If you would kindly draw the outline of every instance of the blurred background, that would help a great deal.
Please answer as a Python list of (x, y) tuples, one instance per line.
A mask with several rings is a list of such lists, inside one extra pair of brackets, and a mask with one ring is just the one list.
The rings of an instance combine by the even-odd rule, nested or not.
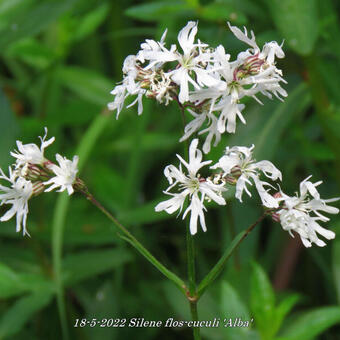
[[(226, 145), (256, 145), (256, 158), (271, 160), (283, 173), (282, 189), (292, 196), (301, 181), (312, 173), (312, 181), (324, 180), (320, 192), (324, 198), (339, 196), (340, 182), (340, 44), (339, 1), (325, 0), (166, 0), (162, 1), (106, 0), (0, 0), (0, 102), (0, 165), (5, 170), (11, 162), (9, 151), (14, 149), (16, 140), (39, 143), (45, 125), (56, 141), (47, 151), (46, 156), (52, 159), (57, 151), (70, 159), (76, 152), (81, 158), (81, 175), (92, 193), (162, 262), (181, 277), (186, 278), (185, 229), (181, 218), (154, 211), (155, 204), (164, 199), (162, 192), (168, 186), (162, 171), (170, 163), (177, 165), (176, 153), (183, 154), (183, 145), (177, 143), (183, 131), (179, 109), (175, 103), (165, 107), (144, 99), (144, 113), (138, 117), (136, 108), (124, 109), (118, 121), (106, 111), (106, 104), (114, 99), (109, 93), (122, 78), (122, 63), (127, 54), (136, 54), (145, 38), (160, 39), (163, 30), (168, 27), (167, 46), (176, 41), (178, 31), (190, 20), (199, 20), (198, 38), (214, 47), (221, 43), (234, 59), (246, 47), (228, 31), (226, 21), (254, 30), (259, 46), (268, 41), (284, 41), (285, 58), (277, 63), (288, 83), (285, 87), (289, 95), (284, 102), (262, 98), (264, 107), (249, 99), (244, 114), (248, 125), (238, 123), (237, 134), (222, 137), (222, 141), (208, 156), (217, 161)], [(143, 258), (117, 236), (114, 226), (82, 197), (76, 194), (69, 199), (66, 195), (51, 193), (30, 200), (30, 212), (27, 223), (31, 238), (15, 233), (15, 220), (0, 224), (0, 339), (62, 339), (61, 319), (70, 339), (192, 339), (191, 329), (152, 328), (74, 327), (76, 319), (109, 319), (143, 317), (149, 320), (190, 319), (187, 302), (174, 285), (168, 282)], [(200, 319), (227, 318), (255, 319), (251, 328), (218, 328), (202, 329), (203, 339), (300, 339), (340, 339), (340, 237), (328, 242), (325, 248), (304, 248), (298, 237), (292, 238), (268, 217), (243, 243), (222, 274), (198, 304)], [(208, 231), (197, 234), (197, 275), (200, 280), (216, 262), (236, 234), (245, 229), (263, 213), (256, 194), (253, 199), (246, 199), (244, 204), (234, 201), (222, 208), (210, 207), (206, 215)], [(340, 235), (340, 218), (335, 216), (326, 226)], [(1, 207), (1, 216), (8, 208)]]

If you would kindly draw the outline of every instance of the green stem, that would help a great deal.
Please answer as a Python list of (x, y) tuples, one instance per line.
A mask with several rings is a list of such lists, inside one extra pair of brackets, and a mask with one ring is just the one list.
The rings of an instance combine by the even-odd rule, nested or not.
[(62, 193), (59, 197), (55, 208), (54, 213), (52, 228), (52, 256), (54, 272), (54, 278), (56, 286), (56, 294), (58, 311), (60, 319), (61, 326), (63, 339), (65, 340), (69, 339), (65, 304), (63, 287), (62, 276), (62, 256), (63, 234), (68, 204), (69, 200), (69, 196), (65, 193)]
[(187, 251), (187, 264), (189, 287), (189, 292), (191, 296), (194, 296), (196, 287), (195, 278), (195, 255), (194, 240), (192, 235), (191, 235), (189, 226), (188, 224), (186, 233)]
[(233, 255), (234, 252), (248, 235), (256, 226), (258, 224), (263, 220), (267, 213), (265, 213), (261, 216), (251, 225), (244, 231), (237, 235), (234, 239), (231, 244), (226, 250), (220, 259), (216, 264), (200, 283), (198, 287), (197, 294), (196, 298), (199, 299), (203, 294), (208, 287), (218, 276), (220, 274), (229, 258)]
[[(189, 284), (188, 285), (188, 289), (187, 296), (190, 306), (191, 316), (193, 321), (198, 321), (197, 301), (196, 292), (196, 285), (195, 262), (195, 250), (194, 239), (190, 232), (190, 227), (188, 222), (187, 224), (186, 232), (187, 254), (187, 260), (188, 280)], [(200, 327), (193, 327), (193, 331), (194, 339), (197, 340), (201, 340), (200, 333)]]
[[(190, 307), (192, 319), (194, 321), (198, 321), (197, 303), (197, 301), (193, 302), (190, 303)], [(198, 327), (193, 327), (193, 332), (194, 340), (201, 340), (200, 332), (200, 328)]]
[[(62, 193), (58, 198), (55, 208), (52, 224), (52, 257), (54, 274), (54, 278), (56, 286), (56, 292), (58, 311), (61, 324), (63, 340), (69, 339), (65, 304), (62, 277), (62, 259), (63, 237), (64, 230), (68, 206), (70, 200), (68, 195), (66, 193)], [(78, 167), (80, 171), (94, 146), (96, 141), (102, 130), (106, 127), (108, 122), (111, 118), (105, 109), (100, 115), (98, 115), (86, 132), (80, 143), (76, 152), (79, 156), (79, 163)]]
[(95, 206), (111, 220), (123, 235), (117, 234), (122, 238), (128, 242), (134, 247), (152, 264), (165, 276), (173, 282), (174, 282), (179, 289), (186, 295), (187, 289), (185, 283), (175, 274), (168, 269), (161, 263), (140, 243), (120, 222), (107, 210), (96, 200), (92, 194), (87, 191), (80, 190), (81, 193)]

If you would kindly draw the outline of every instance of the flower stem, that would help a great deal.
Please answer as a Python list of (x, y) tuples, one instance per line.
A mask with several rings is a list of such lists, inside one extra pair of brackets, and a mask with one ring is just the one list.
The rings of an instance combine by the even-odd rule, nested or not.
[[(58, 311), (60, 319), (62, 331), (63, 340), (69, 339), (69, 333), (67, 319), (62, 276), (62, 261), (63, 239), (67, 213), (70, 198), (65, 192), (58, 197), (54, 212), (52, 223), (52, 256), (55, 284), (56, 282), (56, 291)], [(96, 117), (84, 135), (75, 153), (79, 155), (79, 172), (81, 170), (89, 156), (100, 134), (107, 125), (107, 123), (111, 117), (106, 109), (104, 109), (101, 114)]]
[(234, 252), (253, 229), (263, 220), (267, 213), (262, 214), (257, 220), (244, 231), (237, 235), (234, 239), (230, 245), (226, 250), (220, 259), (216, 264), (200, 283), (198, 287), (196, 299), (198, 300), (201, 297), (209, 285), (216, 279), (223, 269), (228, 259), (232, 256)]
[[(187, 251), (187, 260), (188, 280), (189, 284), (188, 285), (188, 289), (187, 296), (190, 306), (191, 316), (193, 321), (198, 321), (197, 301), (196, 290), (196, 286), (195, 263), (195, 250), (194, 239), (190, 232), (189, 222), (187, 225), (186, 235)], [(201, 339), (200, 335), (200, 331), (199, 327), (193, 327), (193, 335), (195, 340), (199, 340)]]
[(140, 243), (120, 222), (94, 198), (94, 196), (86, 190), (79, 190), (88, 200), (110, 219), (115, 225), (123, 235), (118, 234), (120, 237), (128, 242), (135, 248), (152, 264), (165, 276), (173, 282), (174, 282), (177, 287), (186, 295), (187, 289), (185, 283), (175, 274), (168, 269), (161, 263)]

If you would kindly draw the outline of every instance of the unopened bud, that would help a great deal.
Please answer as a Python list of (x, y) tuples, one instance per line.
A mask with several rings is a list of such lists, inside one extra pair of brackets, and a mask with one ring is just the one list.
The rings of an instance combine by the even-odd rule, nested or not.
[(236, 185), (237, 181), (238, 180), (234, 177), (229, 175), (227, 175), (222, 179), (224, 179), (226, 183), (233, 185)]
[(44, 192), (45, 188), (45, 187), (43, 183), (43, 182), (38, 181), (40, 182), (34, 182), (33, 185), (33, 196), (37, 196)]
[(276, 213), (278, 212), (273, 212), (272, 211), (271, 216), (273, 220), (273, 221), (278, 222), (280, 222), (280, 214)]

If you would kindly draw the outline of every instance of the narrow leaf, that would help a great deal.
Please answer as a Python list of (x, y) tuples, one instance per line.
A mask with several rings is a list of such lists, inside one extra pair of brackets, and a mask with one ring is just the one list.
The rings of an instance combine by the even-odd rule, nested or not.
[(220, 259), (207, 275), (204, 278), (201, 282), (198, 287), (197, 294), (199, 298), (211, 283), (216, 279), (223, 269), (225, 265), (225, 264), (232, 254), (233, 252), (238, 246), (242, 240), (246, 235), (246, 231), (243, 231), (240, 233), (235, 237), (230, 245), (225, 251)]
[(0, 337), (2, 338), (10, 336), (15, 334), (21, 330), (27, 321), (31, 319), (35, 313), (49, 304), (53, 296), (50, 292), (45, 291), (41, 291), (28, 296), (23, 297), (16, 301), (5, 313), (2, 317), (0, 321)]
[(167, 2), (161, 1), (163, 2), (156, 2), (138, 5), (128, 8), (125, 12), (126, 15), (130, 17), (145, 21), (157, 21), (164, 17), (168, 18), (169, 16), (178, 14), (189, 10), (193, 8), (187, 3), (172, 1)]
[(280, 31), (283, 37), (294, 51), (302, 55), (307, 55), (311, 53), (313, 49), (318, 36), (318, 31), (317, 4), (316, 0), (271, 0), (267, 0), (267, 2), (271, 11), (274, 22)]
[(81, 253), (73, 254), (66, 257), (63, 262), (63, 273), (66, 286), (67, 285), (72, 285), (78, 282), (111, 270), (123, 265), (132, 259), (131, 253), (125, 249), (114, 249), (112, 250), (105, 250), (85, 251)]
[(332, 326), (340, 322), (340, 307), (330, 306), (332, 307), (323, 307), (303, 314), (294, 322), (287, 327), (285, 329), (281, 337), (277, 338), (277, 340), (306, 340), (313, 339), (327, 329)]
[(255, 318), (256, 323), (258, 328), (264, 339), (270, 338), (269, 334), (270, 335), (275, 333), (275, 328), (271, 322), (273, 318), (274, 309), (275, 303), (275, 295), (270, 282), (265, 272), (259, 265), (254, 263), (253, 266), (253, 272), (251, 282), (251, 309)]

